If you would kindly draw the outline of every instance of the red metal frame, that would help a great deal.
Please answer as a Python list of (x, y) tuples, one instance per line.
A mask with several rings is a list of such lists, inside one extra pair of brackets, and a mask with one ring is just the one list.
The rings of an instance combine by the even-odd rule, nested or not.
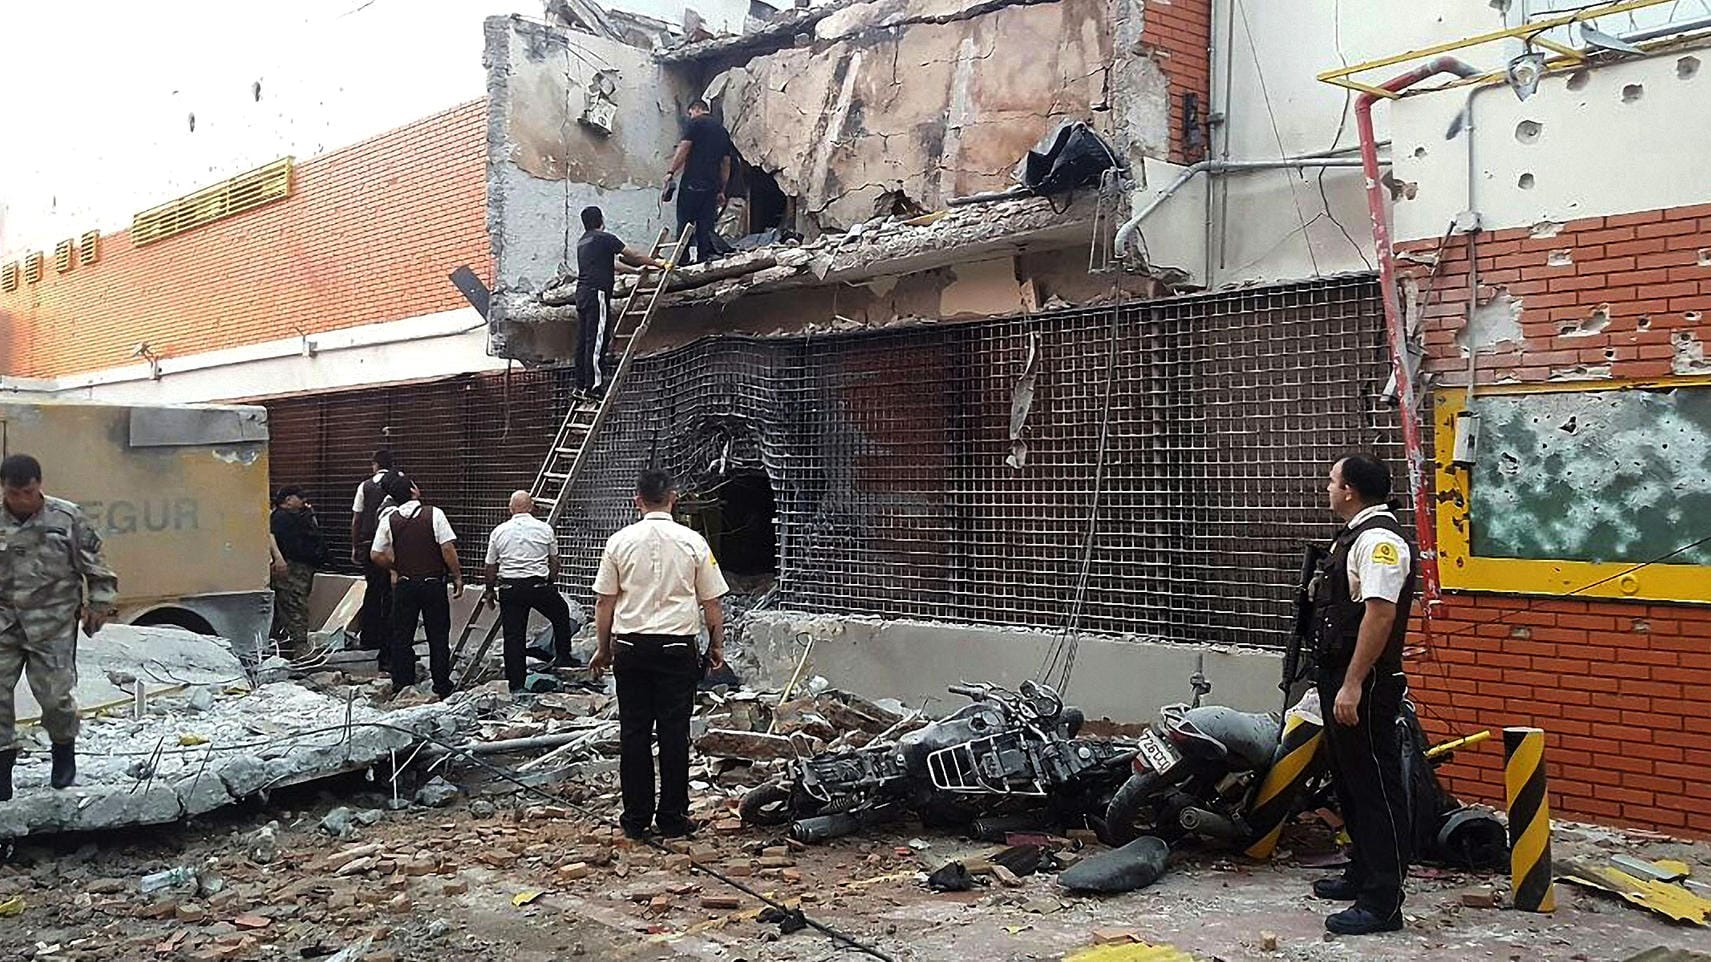
[[(1416, 393), (1407, 358), (1407, 334), (1400, 304), (1392, 246), (1371, 113), (1373, 105), (1382, 98), (1375, 93), (1363, 93), (1356, 99), (1355, 112), (1372, 229), (1379, 260), (1381, 292), (1399, 403), (1417, 537), (1427, 639), (1431, 636), (1430, 623), (1441, 601), (1436, 537), (1428, 485), (1429, 474)], [(1456, 57), (1441, 56), (1379, 85), (1386, 91), (1397, 92), (1442, 72), (1465, 78), (1482, 73)]]

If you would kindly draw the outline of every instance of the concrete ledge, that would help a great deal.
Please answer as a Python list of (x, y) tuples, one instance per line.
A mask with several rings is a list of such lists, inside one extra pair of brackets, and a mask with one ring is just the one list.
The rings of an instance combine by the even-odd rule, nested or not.
[[(794, 611), (750, 612), (743, 626), (744, 653), (739, 668), (776, 687), (787, 683), (802, 649), (795, 640), (802, 634), (815, 639), (807, 675), (821, 674), (838, 686), (872, 697), (896, 697), (909, 706), (938, 710), (961, 703), (960, 697), (946, 694), (946, 686), (964, 681), (987, 681), (1013, 687), (1036, 675), (1058, 634), (1021, 629), (831, 615)], [(1281, 653), (1265, 649), (1180, 645), (1149, 639), (1083, 635), (1065, 699), (1092, 717), (1132, 723), (1154, 720), (1161, 705), (1187, 701), (1193, 695), (1188, 681), (1202, 655), (1204, 672), (1213, 685), (1212, 701), (1245, 710), (1274, 712), (1280, 708)]]

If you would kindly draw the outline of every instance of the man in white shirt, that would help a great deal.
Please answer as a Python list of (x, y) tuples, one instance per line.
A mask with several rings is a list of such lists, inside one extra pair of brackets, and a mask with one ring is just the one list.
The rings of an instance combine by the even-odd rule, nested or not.
[[(689, 817), (688, 778), (690, 721), (696, 688), (706, 669), (723, 666), (724, 619), (720, 599), (729, 590), (704, 537), (675, 521), (672, 512), (677, 496), (670, 474), (650, 469), (639, 478), (635, 503), (643, 518), (612, 535), (607, 541), (595, 582), (597, 647), (591, 666), (597, 674), (610, 666), (614, 669), (619, 707), (621, 751), (622, 829), (631, 838), (645, 837), (653, 826), (666, 837), (688, 836), (695, 828)], [(705, 668), (698, 652), (697, 635), (704, 619), (710, 639)], [(656, 809), (652, 745), (657, 731), (659, 746), (659, 795)]]
[(449, 634), (450, 630), (450, 605), (447, 595), (447, 577), (453, 582), (452, 598), (462, 597), (464, 586), (454, 532), (441, 509), (423, 504), (420, 488), (396, 473), (387, 480), (387, 493), (399, 506), (381, 513), (370, 555), (376, 565), (397, 575), (393, 591), (392, 653), (389, 662), (395, 692), (416, 683), (414, 640), (419, 618), (429, 645), (430, 672), (434, 694), (443, 698), (451, 694)]
[(359, 620), (361, 644), (364, 649), (376, 651), (380, 667), (385, 668), (389, 651), (392, 584), (390, 573), (374, 564), (370, 556), (370, 548), (376, 534), (378, 517), (386, 499), (385, 482), (393, 473), (394, 457), (389, 449), (374, 451), (370, 463), (371, 476), (358, 485), (353, 502), (351, 528), (351, 559), (362, 571), (365, 581), (365, 592)]
[(498, 604), (502, 629), (505, 673), (511, 693), (523, 691), (526, 679), (526, 636), (529, 613), (536, 610), (552, 624), (554, 644), (554, 667), (573, 667), (578, 663), (571, 651), (573, 629), (567, 604), (556, 587), (560, 564), (557, 540), (552, 527), (532, 515), (534, 503), (528, 491), (518, 490), (509, 499), (510, 519), (496, 527), (490, 534), (486, 556), (484, 604)]
[(1342, 876), (1319, 879), (1312, 888), (1320, 898), (1354, 902), (1351, 907), (1327, 917), (1327, 930), (1342, 935), (1400, 930), (1404, 879), (1411, 852), (1411, 827), (1396, 722), (1407, 689), (1401, 659), (1415, 579), (1411, 552), (1390, 504), (1391, 478), (1388, 467), (1368, 454), (1352, 454), (1333, 464), (1326, 489), (1330, 507), (1345, 522), (1310, 590), (1314, 606), (1314, 635), (1321, 706), (1331, 707), (1326, 728), (1334, 787), (1351, 840), (1350, 862)]

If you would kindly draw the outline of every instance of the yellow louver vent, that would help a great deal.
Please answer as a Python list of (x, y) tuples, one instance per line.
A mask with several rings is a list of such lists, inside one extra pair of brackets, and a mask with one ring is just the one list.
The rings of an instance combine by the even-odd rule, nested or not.
[(135, 215), (132, 227), (132, 241), (137, 246), (143, 246), (223, 218), (253, 209), (289, 196), (293, 158), (285, 157), (264, 166)]
[(60, 273), (65, 273), (70, 271), (74, 265), (74, 255), (75, 245), (73, 240), (66, 239), (57, 243), (54, 252), (54, 260), (56, 271)]
[(0, 266), (0, 291), (9, 292), (14, 291), (19, 285), (19, 264), (14, 261)]
[(88, 231), (80, 236), (78, 240), (78, 260), (80, 265), (85, 266), (95, 263), (98, 257), (99, 239), (100, 235), (98, 231)]
[(24, 259), (24, 274), (26, 282), (33, 284), (42, 279), (44, 255), (39, 251), (29, 253)]

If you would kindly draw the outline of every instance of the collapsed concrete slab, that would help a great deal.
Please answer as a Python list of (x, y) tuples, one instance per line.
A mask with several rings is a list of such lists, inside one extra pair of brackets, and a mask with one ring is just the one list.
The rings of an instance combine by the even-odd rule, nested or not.
[[(94, 636), (78, 635), (78, 675), (75, 696), (81, 709), (126, 702), (134, 698), (135, 682), (142, 682), (147, 695), (182, 690), (188, 686), (231, 684), (246, 681), (245, 670), (226, 640), (173, 627), (109, 624)], [(17, 718), (22, 726), (39, 719), (40, 711), (25, 678), (20, 678), (14, 695)]]
[(15, 776), (17, 798), (0, 804), (0, 838), (167, 823), (210, 812), (257, 793), (373, 766), (411, 749), (427, 736), (450, 737), (495, 697), (484, 691), (457, 696), (451, 701), (395, 710), (313, 691), (289, 682), (224, 694), (203, 711), (190, 710), (184, 703), (158, 699), (145, 718), (95, 718), (85, 724), (79, 743), (79, 785), (61, 792), (46, 787), (48, 767), (45, 757), (31, 753), (20, 760)]
[[(839, 231), (883, 213), (938, 211), (951, 197), (1007, 188), (1016, 163), (1039, 139), (1065, 119), (1088, 120), (1106, 114), (1111, 98), (1112, 32), (1108, 5), (1100, 0), (884, 0), (842, 8), (814, 24), (814, 43), (761, 55), (716, 77), (711, 88), (735, 146), (747, 162), (768, 171), (814, 227)], [(1000, 53), (1026, 49), (1027, 57)]]

